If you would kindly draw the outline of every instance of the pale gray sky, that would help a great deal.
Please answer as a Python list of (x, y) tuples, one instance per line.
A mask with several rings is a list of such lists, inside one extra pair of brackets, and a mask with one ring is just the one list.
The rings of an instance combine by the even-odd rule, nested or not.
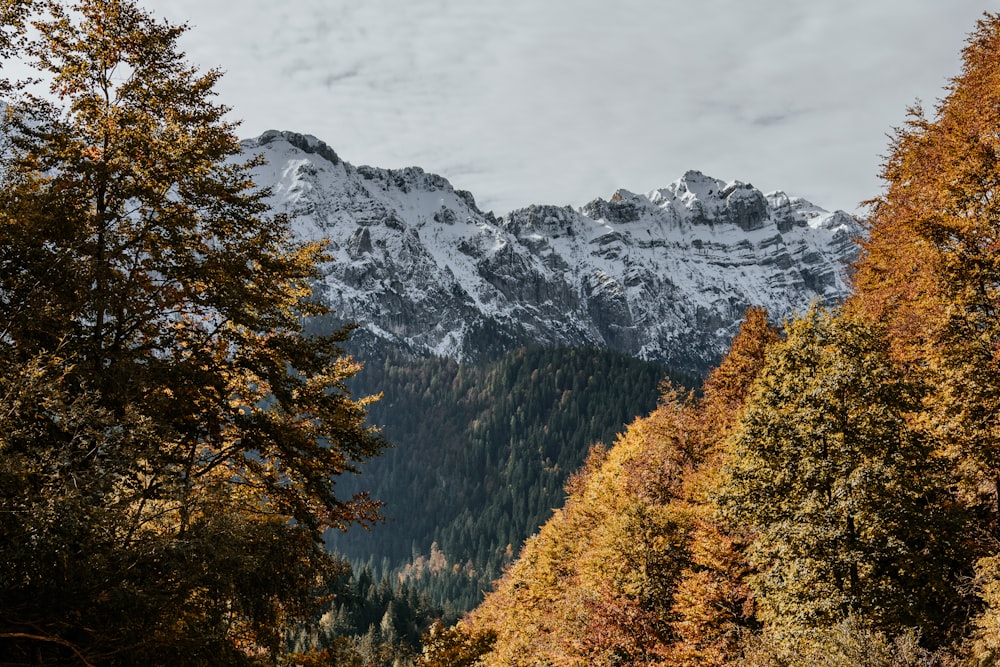
[(182, 45), (194, 64), (225, 70), (219, 96), (243, 122), (242, 137), (280, 128), (318, 136), (349, 162), (391, 168), (415, 165), (447, 177), (456, 187), (472, 191), (481, 207), (500, 213), (533, 203), (578, 205), (621, 188), (642, 192), (665, 186), (691, 168), (719, 178), (749, 182), (766, 191), (781, 189), (825, 207), (855, 211), (857, 203), (878, 193), (877, 171), (891, 129), (902, 122), (906, 107), (919, 97), (931, 108), (960, 66), (959, 53), (981, 13), (1000, 10), (1000, 0), (285, 0), (143, 0), (155, 14), (192, 26)]

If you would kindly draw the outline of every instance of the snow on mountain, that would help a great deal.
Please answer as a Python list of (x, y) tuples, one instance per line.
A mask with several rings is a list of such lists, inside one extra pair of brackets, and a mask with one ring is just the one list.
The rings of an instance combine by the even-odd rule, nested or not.
[(499, 218), (478, 208), (471, 193), (454, 189), (446, 179), (415, 167), (393, 170), (351, 166), (316, 137), (273, 131), (243, 142), (244, 154), (266, 157), (254, 175), (259, 185), (272, 187), (274, 208), (293, 213), (297, 233), (304, 238), (328, 238), (334, 258), (318, 288), (341, 321), (357, 323), (368, 339), (400, 346), (416, 354), (438, 354), (466, 360), (487, 357), (517, 345), (598, 345), (699, 372), (716, 362), (728, 346), (747, 307), (760, 304), (777, 320), (816, 301), (831, 304), (846, 295), (845, 270), (856, 251), (852, 238), (861, 232), (858, 223), (844, 211), (828, 212), (804, 200), (776, 192), (765, 195), (747, 183), (721, 181), (692, 170), (667, 187), (643, 195), (620, 190), (606, 201), (598, 198), (581, 208), (532, 206)]

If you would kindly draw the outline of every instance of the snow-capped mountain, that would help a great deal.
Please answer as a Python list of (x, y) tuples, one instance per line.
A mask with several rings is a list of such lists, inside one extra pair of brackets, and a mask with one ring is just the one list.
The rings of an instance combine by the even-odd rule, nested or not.
[(830, 212), (781, 192), (765, 194), (739, 181), (725, 183), (692, 170), (667, 187), (642, 195), (622, 190), (581, 207), (530, 206), (500, 218), (478, 209), (471, 193), (454, 189), (447, 180), (414, 167), (395, 170), (351, 166), (315, 137), (273, 131), (243, 142), (244, 153), (267, 158), (255, 175), (259, 185), (272, 187), (274, 208), (295, 214), (296, 231), (305, 238), (329, 238), (334, 258), (318, 290), (341, 320), (355, 323), (374, 340), (402, 346), (417, 354), (428, 353), (466, 359), (488, 356), (517, 345), (595, 345), (666, 362), (677, 368), (701, 371), (718, 360), (730, 342), (748, 305), (761, 305), (778, 320), (817, 301), (831, 303), (846, 295), (845, 270), (856, 251), (852, 239), (861, 231), (857, 222), (843, 211)]

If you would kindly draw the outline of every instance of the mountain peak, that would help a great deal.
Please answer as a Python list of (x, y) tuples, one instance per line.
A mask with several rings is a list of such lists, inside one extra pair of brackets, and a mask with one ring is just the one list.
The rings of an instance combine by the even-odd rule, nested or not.
[(708, 176), (697, 170), (688, 170), (681, 178), (672, 183), (669, 189), (673, 191), (677, 197), (690, 196), (704, 201), (718, 195), (727, 185), (724, 181)]
[(296, 133), (291, 131), (267, 130), (256, 138), (248, 139), (241, 142), (245, 149), (251, 149), (256, 146), (265, 146), (277, 141), (283, 141), (307, 153), (318, 155), (335, 165), (340, 163), (340, 158), (330, 146), (313, 135)]

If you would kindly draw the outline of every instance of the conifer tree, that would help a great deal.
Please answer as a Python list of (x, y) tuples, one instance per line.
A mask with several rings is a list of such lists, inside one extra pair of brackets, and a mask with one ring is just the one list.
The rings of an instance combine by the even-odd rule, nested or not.
[(8, 54), (31, 61), (48, 94), (41, 97), (22, 87), (4, 113), (5, 146), (0, 182), (0, 424), (0, 662), (96, 664), (255, 664), (276, 662), (283, 651), (284, 629), (313, 612), (316, 592), (338, 568), (319, 542), (324, 530), (376, 519), (377, 507), (363, 495), (347, 500), (335, 494), (336, 477), (379, 452), (384, 441), (364, 424), (366, 400), (352, 400), (343, 382), (360, 368), (339, 347), (348, 335), (306, 336), (303, 319), (324, 311), (311, 297), (310, 282), (325, 259), (321, 245), (292, 241), (288, 218), (267, 212), (266, 192), (255, 190), (224, 107), (212, 101), (219, 71), (200, 72), (186, 63), (176, 44), (185, 28), (156, 20), (130, 0), (81, 0), (73, 4), (40, 1), (4, 4), (5, 35), (22, 35), (18, 21), (31, 20), (34, 37), (4, 41)]

